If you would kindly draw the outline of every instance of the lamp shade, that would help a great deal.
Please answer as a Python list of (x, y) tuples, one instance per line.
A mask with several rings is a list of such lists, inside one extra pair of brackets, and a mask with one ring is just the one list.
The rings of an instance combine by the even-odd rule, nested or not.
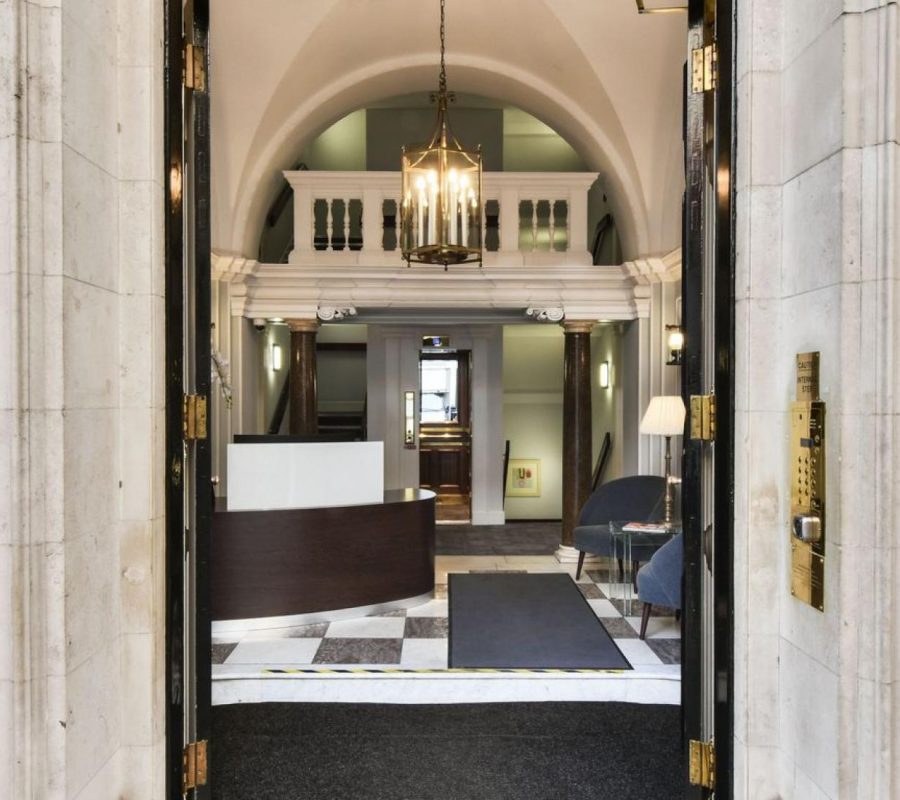
[(656, 396), (652, 398), (640, 425), (640, 433), (644, 434), (668, 436), (679, 435), (683, 433), (686, 412), (684, 404), (680, 396)]

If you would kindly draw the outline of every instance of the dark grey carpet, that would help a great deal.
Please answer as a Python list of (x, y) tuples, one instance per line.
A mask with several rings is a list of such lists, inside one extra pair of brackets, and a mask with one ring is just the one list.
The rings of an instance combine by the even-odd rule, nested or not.
[(603, 626), (570, 576), (562, 573), (513, 574), (509, 573), (454, 573), (449, 575), (449, 667), (454, 668), (596, 669), (631, 669), (630, 665)]
[(504, 525), (436, 525), (436, 555), (552, 555), (561, 543), (561, 522), (512, 522)]
[(680, 707), (611, 703), (562, 703), (438, 705), (356, 705), (279, 703), (214, 706), (210, 750), (214, 800), (561, 800), (674, 800), (681, 797)]

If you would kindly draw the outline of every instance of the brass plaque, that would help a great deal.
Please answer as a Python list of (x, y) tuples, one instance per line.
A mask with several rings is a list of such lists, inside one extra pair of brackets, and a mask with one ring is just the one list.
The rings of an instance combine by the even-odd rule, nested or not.
[(791, 518), (788, 525), (791, 548), (791, 592), (794, 597), (820, 610), (824, 610), (825, 506), (825, 403), (819, 400), (819, 352), (797, 354), (797, 399), (791, 406), (790, 461), (790, 504)]
[(819, 370), (820, 356), (819, 352), (797, 354), (796, 361), (796, 401), (814, 401), (819, 399)]
[(791, 593), (795, 598), (816, 608), (824, 612), (824, 556), (814, 552), (814, 545), (794, 540), (792, 544), (791, 575)]

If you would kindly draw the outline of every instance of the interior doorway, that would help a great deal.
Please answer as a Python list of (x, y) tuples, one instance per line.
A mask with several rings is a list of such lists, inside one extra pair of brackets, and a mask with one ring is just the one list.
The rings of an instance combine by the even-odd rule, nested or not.
[(467, 523), (471, 521), (471, 431), (470, 394), (471, 350), (449, 351), (421, 351), (419, 362), (419, 485), (436, 493), (436, 521), (443, 523)]
[[(478, 388), (476, 394), (476, 411), (479, 416), (478, 428), (479, 442), (475, 450), (479, 462), (474, 465), (475, 486), (482, 487), (488, 485), (493, 492), (494, 484), (488, 484), (488, 480), (498, 480), (500, 469), (491, 469), (489, 457), (500, 457), (499, 450), (492, 456), (492, 451), (482, 446), (484, 439), (493, 435), (497, 428), (494, 423), (495, 417), (485, 420), (486, 408), (482, 392), (484, 374), (495, 371), (503, 364), (496, 352), (489, 344), (481, 345), (474, 343), (470, 346), (478, 353), (476, 364), (477, 372), (473, 369), (472, 350), (420, 352), (417, 377), (411, 368), (416, 364), (415, 353), (417, 342), (411, 341), (407, 343), (398, 343), (396, 348), (384, 346), (384, 359), (393, 370), (396, 365), (398, 386), (404, 391), (414, 388), (418, 377), (418, 416), (417, 425), (421, 434), (419, 454), (415, 454), (411, 448), (405, 450), (400, 431), (384, 430), (383, 437), (399, 454), (396, 466), (392, 467), (405, 477), (403, 485), (407, 486), (415, 480), (415, 463), (419, 464), (418, 470), (419, 484), (435, 490), (438, 496), (437, 512), (438, 520), (464, 522), (472, 517), (472, 486), (473, 482), (472, 451), (472, 421), (473, 417), (470, 399), (473, 382)], [(440, 649), (431, 646), (443, 640), (435, 634), (441, 630), (437, 619), (447, 623), (446, 617), (422, 616), (399, 617), (395, 611), (390, 611), (393, 616), (373, 617), (368, 621), (381, 630), (369, 637), (383, 650), (386, 639), (392, 642), (395, 652), (390, 661), (384, 658), (386, 680), (393, 680), (393, 687), (402, 686), (392, 673), (408, 664), (411, 672), (428, 669), (423, 654), (429, 656)], [(267, 655), (265, 664), (272, 665), (283, 662), (283, 650), (288, 649), (308, 653), (304, 666), (310, 669), (293, 669), (293, 675), (314, 674), (317, 665), (324, 664), (323, 670), (331, 669), (337, 662), (344, 665), (364, 663), (371, 667), (377, 660), (370, 652), (360, 653), (356, 662), (345, 656), (342, 660), (336, 656), (323, 660), (326, 650), (333, 647), (334, 643), (343, 644), (342, 638), (357, 643), (362, 639), (357, 631), (353, 636), (335, 636), (336, 629), (330, 633), (320, 631), (318, 638), (313, 637), (309, 629), (300, 635), (277, 641), (275, 645), (281, 656), (280, 662), (274, 655)], [(582, 592), (598, 613), (606, 621), (605, 626), (624, 642), (623, 648), (636, 652), (640, 643), (635, 641), (637, 637), (625, 614), (618, 613), (618, 609), (612, 601), (619, 598), (610, 598), (597, 593), (603, 591), (594, 581), (586, 578), (583, 582)], [(537, 266), (541, 260), (562, 257), (553, 255), (557, 251), (552, 243), (549, 250), (539, 253), (537, 248), (538, 202), (529, 201), (533, 220), (532, 249), (520, 255), (518, 250), (514, 251), (525, 263), (534, 262), (533, 266)], [(448, 572), (465, 571), (482, 572), (484, 564), (478, 563), (459, 564), (446, 561), (438, 565), (441, 569), (436, 577), (436, 589), (433, 604), (446, 603), (438, 589), (440, 585), (446, 593)], [(235, 663), (219, 663), (216, 665), (234, 669), (250, 663), (255, 673), (259, 672), (259, 658), (239, 663), (234, 657), (235, 643), (218, 644), (217, 658), (220, 654), (224, 662), (230, 657)], [(488, 557), (493, 562), (490, 566), (493, 571), (521, 571), (526, 567), (538, 571), (544, 570), (546, 564), (527, 564), (521, 560), (513, 561), (503, 557), (502, 564), (496, 557)], [(198, 186), (199, 193), (186, 195), (189, 201), (199, 205), (207, 212), (209, 208), (209, 183), (205, 182)], [(382, 263), (388, 263), (387, 251), (380, 245), (375, 248), (376, 255), (365, 254), (372, 259), (372, 264), (365, 265), (377, 276)], [(172, 693), (180, 698), (180, 665), (173, 663), (169, 675), (171, 689), (177, 690)], [(523, 277), (522, 271), (510, 270), (508, 274), (523, 283), (523, 304), (526, 293), (530, 298), (532, 276)], [(181, 739), (172, 739), (173, 746), (170, 750), (170, 770), (174, 773), (180, 765), (180, 750), (176, 743)], [(341, 242), (340, 229), (345, 223), (340, 222), (335, 226), (329, 216), (325, 225), (333, 242)], [(388, 391), (382, 391), (385, 398), (385, 408), (397, 409), (401, 396), (391, 396)], [(479, 489), (475, 488), (475, 518), (477, 523), (479, 515), (486, 516), (480, 498)], [(308, 680), (298, 678), (290, 684), (298, 688), (317, 684), (315, 677)], [(336, 262), (344, 251), (335, 246), (324, 255)], [(170, 34), (169, 41), (174, 53), (180, 53), (180, 35), (177, 39)], [(209, 703), (204, 695), (198, 699), (205, 712), (198, 715), (202, 724)], [(253, 334), (248, 319), (239, 322), (248, 337)], [(686, 694), (686, 704), (700, 705), (696, 694)], [(723, 568), (728, 566), (723, 557), (723, 548), (717, 548), (716, 553), (717, 562), (721, 560)], [(417, 651), (420, 657), (418, 661), (409, 661), (404, 653)], [(176, 423), (180, 421), (177, 412), (181, 406), (172, 405), (173, 419)], [(180, 55), (171, 62), (175, 65), (174, 74), (179, 75)], [(338, 207), (348, 209), (350, 201), (337, 199)], [(456, 520), (448, 519), (454, 506), (461, 518)], [(201, 649), (197, 639), (189, 640), (190, 645), (200, 653)], [(725, 781), (720, 781), (719, 796), (726, 796)], [(557, 563), (552, 565), (555, 570), (567, 571), (567, 565)], [(693, 551), (699, 552), (699, 536), (693, 538)], [(261, 649), (258, 642), (252, 642), (244, 650)], [(346, 253), (356, 259), (357, 251), (349, 246)], [(181, 556), (181, 551), (173, 549), (173, 563)], [(200, 723), (197, 727), (197, 734), (203, 735), (206, 731)], [(201, 325), (197, 325), (197, 330), (205, 337), (206, 329)], [(442, 653), (438, 663), (446, 665), (446, 655)], [(473, 335), (472, 341), (490, 342), (486, 336), (480, 340)], [(289, 268), (299, 272), (302, 265), (298, 263)], [(424, 379), (426, 369), (436, 374), (429, 374), (427, 385)], [(289, 683), (279, 677), (277, 685), (285, 686)], [(176, 564), (170, 567), (170, 575), (176, 575)], [(226, 80), (222, 80), (215, 86), (223, 87), (228, 85)], [(343, 242), (352, 238), (350, 232), (345, 232)], [(181, 173), (176, 169), (171, 174), (176, 178), (180, 178)], [(701, 0), (692, 0), (692, 6), (703, 4)], [(193, 589), (202, 594), (204, 589), (202, 585)], [(389, 640), (384, 631), (395, 631)], [(367, 689), (375, 683), (367, 677)], [(329, 686), (337, 686), (337, 681), (329, 680)], [(222, 779), (218, 785), (227, 786), (227, 781)], [(597, 675), (597, 682), (604, 680), (605, 676)], [(170, 522), (177, 525), (180, 520), (173, 518)], [(177, 446), (182, 447), (181, 442), (175, 437)], [(311, 248), (316, 251), (309, 256), (313, 259), (318, 250)], [(276, 686), (276, 681), (270, 681), (269, 686)], [(208, 122), (208, 115), (199, 118)], [(419, 636), (406, 635), (407, 633), (423, 634)], [(435, 609), (429, 606), (428, 613), (432, 613)], [(246, 398), (238, 397), (238, 403), (242, 402)], [(173, 601), (179, 599), (173, 591)], [(177, 622), (169, 628), (175, 631)], [(407, 689), (399, 689), (403, 693), (408, 695)], [(676, 668), (676, 664), (662, 664)], [(724, 74), (727, 79), (726, 84), (730, 79), (730, 75)], [(695, 337), (692, 342), (697, 343), (700, 339)], [(242, 355), (236, 350), (236, 359)], [(436, 375), (442, 375), (440, 384)], [(728, 486), (720, 484), (725, 492)], [(353, 269), (358, 269), (359, 265), (354, 263)], [(548, 312), (554, 312), (556, 308), (550, 308)], [(181, 607), (174, 604), (176, 611)], [(408, 646), (411, 641), (416, 647)], [(721, 5), (729, 5), (722, 0)], [(205, 49), (200, 56), (205, 57)], [(308, 230), (298, 227), (298, 231)], [(334, 233), (329, 229), (336, 227)], [(653, 664), (656, 669), (661, 665)], [(336, 265), (329, 263), (329, 268)], [(402, 387), (399, 382), (402, 376)], [(198, 359), (202, 364), (204, 359)], [(502, 411), (502, 401), (499, 405)], [(440, 676), (444, 679), (449, 676)]]

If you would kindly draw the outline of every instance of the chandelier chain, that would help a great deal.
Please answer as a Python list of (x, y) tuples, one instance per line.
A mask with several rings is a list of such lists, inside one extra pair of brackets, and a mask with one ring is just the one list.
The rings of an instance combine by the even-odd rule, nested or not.
[(445, 0), (440, 0), (440, 66), (439, 89), (441, 94), (445, 96), (447, 87), (445, 63)]

